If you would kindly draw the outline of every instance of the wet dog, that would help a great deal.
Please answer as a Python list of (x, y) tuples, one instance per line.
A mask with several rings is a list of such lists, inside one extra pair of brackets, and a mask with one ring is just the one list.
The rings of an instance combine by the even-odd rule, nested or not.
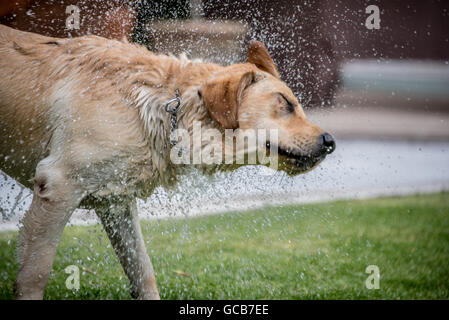
[[(69, 39), (57, 39), (19, 31), (0, 25), (0, 169), (34, 191), (30, 209), (23, 218), (18, 247), (19, 270), (15, 285), (16, 299), (41, 299), (52, 265), (57, 246), (65, 225), (73, 211), (79, 207), (94, 208), (100, 218), (130, 282), (132, 296), (144, 299), (159, 299), (152, 265), (146, 250), (137, 216), (136, 197), (147, 197), (157, 185), (167, 186), (175, 182), (179, 169), (170, 159), (170, 134), (174, 126), (192, 134), (194, 123), (199, 122), (203, 128), (215, 129), (222, 133), (229, 129), (277, 129), (277, 141), (263, 141), (272, 151), (274, 147), (279, 155), (279, 169), (293, 175), (312, 169), (336, 148), (332, 136), (308, 121), (298, 101), (291, 91), (280, 79), (278, 71), (265, 46), (259, 42), (252, 42), (249, 47), (247, 62), (225, 66), (152, 53), (145, 48), (133, 44), (91, 36)], [(175, 97), (180, 106), (176, 114), (168, 112), (167, 102)], [(235, 169), (235, 165), (214, 165), (219, 169)], [(201, 143), (200, 148), (207, 148), (207, 143)]]

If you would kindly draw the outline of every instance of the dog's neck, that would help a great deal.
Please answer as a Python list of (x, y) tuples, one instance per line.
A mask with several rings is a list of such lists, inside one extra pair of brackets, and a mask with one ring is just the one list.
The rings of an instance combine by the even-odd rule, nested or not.
[[(131, 93), (131, 98), (137, 108), (152, 151), (151, 161), (161, 173), (159, 177), (175, 176), (181, 166), (173, 165), (170, 160), (170, 119), (171, 115), (165, 109), (166, 103), (175, 96), (175, 92), (179, 89), (181, 103), (176, 116), (176, 129), (186, 130), (192, 139), (194, 124), (200, 122), (203, 130), (214, 128), (219, 129), (218, 125), (209, 115), (199, 94), (200, 87), (210, 76), (222, 67), (218, 65), (199, 61), (190, 61), (184, 55), (179, 58), (162, 55), (163, 63), (150, 65), (147, 71), (158, 76), (151, 84), (144, 80), (137, 82), (139, 86), (133, 86)], [(166, 171), (172, 171), (172, 175), (167, 175)], [(164, 184), (171, 184), (167, 181), (160, 181)]]

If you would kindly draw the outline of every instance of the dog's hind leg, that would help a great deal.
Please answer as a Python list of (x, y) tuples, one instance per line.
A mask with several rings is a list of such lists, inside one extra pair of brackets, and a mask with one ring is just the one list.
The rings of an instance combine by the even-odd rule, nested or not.
[(82, 197), (73, 184), (66, 176), (67, 172), (51, 156), (42, 160), (37, 166), (34, 181), (33, 200), (30, 208), (22, 220), (23, 225), (19, 235), (18, 249), (19, 271), (14, 287), (15, 299), (42, 299), (44, 291), (52, 266), (54, 257), (63, 229), (71, 214), (78, 205)]
[(152, 264), (147, 253), (140, 226), (138, 217), (136, 199), (127, 197), (112, 200), (109, 204), (104, 204), (97, 206), (95, 210), (101, 221), (115, 251), (120, 261), (125, 273), (129, 279), (131, 288), (131, 294), (134, 298), (143, 299), (159, 299), (159, 294), (157, 288)]

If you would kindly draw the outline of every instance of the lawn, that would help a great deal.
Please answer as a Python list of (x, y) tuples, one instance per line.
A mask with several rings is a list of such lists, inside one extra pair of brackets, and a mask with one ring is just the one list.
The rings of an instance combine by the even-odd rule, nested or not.
[[(341, 201), (329, 203), (275, 207), (196, 218), (142, 222), (147, 248), (155, 268), (161, 299), (449, 299), (449, 192), (439, 194), (357, 201)], [(127, 280), (101, 226), (79, 227), (72, 226), (65, 229), (45, 295), (45, 299), (130, 299)], [(11, 299), (13, 283), (18, 266), (15, 260), (16, 232), (0, 233), (0, 299)], [(64, 267), (77, 264), (81, 271), (79, 291), (66, 289)], [(368, 275), (365, 270), (368, 265), (377, 265), (380, 271), (379, 289), (369, 289), (364, 285)]]

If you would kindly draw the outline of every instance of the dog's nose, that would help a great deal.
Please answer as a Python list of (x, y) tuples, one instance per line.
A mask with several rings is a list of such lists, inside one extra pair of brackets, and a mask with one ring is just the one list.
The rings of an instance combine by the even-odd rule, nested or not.
[(319, 136), (319, 143), (325, 153), (329, 154), (333, 152), (335, 150), (336, 144), (334, 138), (328, 133), (324, 133)]

